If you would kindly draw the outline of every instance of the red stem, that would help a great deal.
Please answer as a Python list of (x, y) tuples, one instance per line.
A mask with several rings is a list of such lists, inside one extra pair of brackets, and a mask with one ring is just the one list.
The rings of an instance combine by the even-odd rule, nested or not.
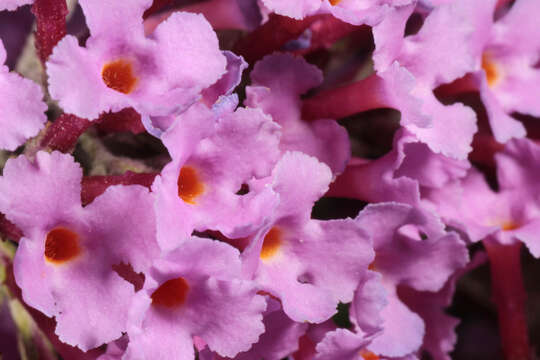
[(101, 114), (99, 118), (95, 123), (97, 130), (107, 133), (114, 132), (131, 132), (134, 134), (144, 133), (145, 129), (141, 121), (141, 116), (137, 111), (130, 107), (114, 113), (110, 112)]
[(445, 98), (456, 96), (464, 93), (471, 92), (479, 92), (479, 80), (472, 75), (468, 74), (461, 78), (457, 79), (451, 83), (442, 85), (438, 87), (434, 90), (435, 95), (439, 97), (447, 97)]
[(66, 34), (66, 17), (68, 13), (66, 2), (65, 0), (36, 0), (32, 6), (32, 12), (36, 18), (36, 46), (40, 60), (44, 65), (53, 49), (56, 45)]
[(523, 281), (520, 259), (520, 255), (521, 243), (509, 245), (503, 245), (491, 239), (487, 239), (483, 241), (489, 257), (492, 280), (492, 291), (493, 299), (497, 307), (499, 324), (499, 330), (502, 342), (502, 347), (506, 360), (528, 360), (532, 359), (528, 336), (528, 331), (525, 306), (526, 302), (526, 294)]
[(41, 142), (41, 147), (53, 150), (58, 150), (62, 152), (68, 152), (72, 150), (81, 134), (92, 124), (89, 120), (77, 117), (77, 116), (69, 114), (62, 114), (48, 127), (44, 136)]
[(137, 184), (150, 188), (157, 173), (134, 173), (128, 170), (126, 173), (119, 175), (91, 176), (84, 177), (82, 181), (82, 189), (81, 196), (82, 204), (86, 205), (93, 201), (98, 196), (102, 194), (109, 186), (122, 184), (123, 185), (130, 185)]
[(340, 119), (361, 112), (380, 108), (393, 107), (388, 95), (385, 82), (374, 74), (364, 79), (347, 85), (322, 91), (310, 98), (305, 100), (303, 104), (302, 114), (302, 118), (306, 120), (311, 120), (323, 118)]
[(497, 142), (491, 134), (481, 133), (483, 132), (477, 132), (474, 136), (472, 145), (473, 149), (469, 156), (470, 161), (484, 165), (488, 167), (494, 168), (496, 164), (495, 165), (495, 160), (494, 155), (498, 152), (504, 149), (504, 145)]

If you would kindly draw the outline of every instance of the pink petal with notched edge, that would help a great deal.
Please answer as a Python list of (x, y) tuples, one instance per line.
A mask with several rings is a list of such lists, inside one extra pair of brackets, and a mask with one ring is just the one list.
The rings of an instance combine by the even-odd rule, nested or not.
[(382, 329), (383, 320), (381, 316), (381, 311), (388, 304), (387, 296), (387, 292), (381, 282), (382, 274), (372, 271), (367, 271), (364, 277), (359, 284), (350, 308), (350, 316), (351, 322), (361, 329), (365, 334), (370, 335), (376, 333)]
[(472, 109), (460, 103), (456, 103), (451, 105), (443, 105), (436, 99), (431, 91), (426, 89), (418, 88), (417, 96), (421, 97), (423, 101), (422, 108), (422, 113), (427, 114), (432, 120), (432, 126), (424, 128), (413, 125), (406, 126), (408, 130), (416, 135), (419, 140), (427, 144), (433, 152), (437, 153), (460, 160), (464, 160), (472, 149), (471, 145), (473, 137), (477, 130), (476, 119), (476, 115)]
[(8, 160), (3, 170), (3, 175), (0, 179), (0, 212), (4, 213), (9, 220), (13, 222), (28, 236), (32, 233), (33, 229), (50, 225), (52, 219), (69, 219), (78, 217), (82, 209), (80, 199), (82, 172), (80, 165), (75, 162), (72, 156), (55, 151), (50, 154), (43, 152), (38, 152), (34, 163), (30, 162), (26, 157), (22, 156)]
[(132, 0), (128, 2), (119, 2), (108, 0), (97, 2), (90, 0), (80, 0), (79, 2), (84, 12), (86, 24), (90, 30), (91, 37), (121, 37), (126, 36), (132, 37), (134, 36), (139, 37), (143, 36), (142, 27), (143, 20), (142, 17), (145, 10), (151, 6), (152, 0)]
[(499, 185), (503, 190), (522, 189), (529, 189), (534, 193), (540, 181), (540, 146), (535, 142), (529, 139), (510, 140), (505, 146), (503, 151), (498, 152), (495, 156), (497, 167), (497, 176)]
[(282, 136), (279, 146), (281, 151), (300, 151), (317, 158), (329, 165), (334, 173), (342, 172), (350, 155), (350, 148), (348, 136), (345, 129), (332, 120), (324, 119), (316, 120), (310, 123), (301, 119), (301, 95), (322, 82), (322, 75), (321, 71), (301, 58), (294, 57), (288, 54), (275, 54), (266, 57), (257, 63), (251, 73), (252, 85), (246, 88), (247, 99), (245, 103), (249, 106), (259, 108), (271, 116), (274, 121), (281, 125)]
[(314, 358), (314, 360), (332, 360), (336, 359), (345, 360), (359, 360), (363, 358), (360, 354), (360, 350), (369, 345), (369, 338), (366, 338), (362, 332), (354, 333), (345, 329), (337, 329), (326, 334), (322, 341), (317, 344), (316, 348), (317, 354)]
[(510, 116), (501, 105), (498, 98), (498, 93), (494, 91), (488, 86), (484, 73), (476, 76), (475, 80), (478, 85), (480, 96), (485, 107), (493, 136), (499, 143), (504, 143), (513, 138), (521, 138), (526, 135), (526, 131), (522, 123)]
[(15, 73), (11, 73), (6, 66), (3, 65), (6, 59), (6, 52), (2, 42), (0, 39), (0, 125), (3, 129), (3, 133), (0, 137), (0, 149), (4, 149), (12, 151), (22, 144), (28, 139), (36, 135), (43, 128), (47, 118), (45, 114), (47, 107), (43, 101), (43, 94), (40, 87), (29, 79), (26, 79)]
[(370, 205), (363, 210), (356, 219), (360, 227), (366, 230), (373, 240), (373, 244), (376, 255), (374, 265), (375, 270), (383, 274), (384, 282), (407, 285), (419, 290), (437, 291), (442, 287), (450, 275), (467, 263), (468, 259), (468, 254), (465, 243), (461, 241), (458, 235), (452, 232), (446, 233), (440, 219), (429, 211), (403, 204), (393, 203), (384, 203), (375, 205)]
[(391, 286), (386, 286), (388, 303), (383, 309), (381, 313), (384, 330), (380, 335), (375, 337), (369, 345), (369, 350), (378, 355), (384, 357), (401, 357), (410, 355), (418, 350), (422, 344), (425, 332), (425, 326), (423, 321), (417, 314), (413, 312), (398, 298), (394, 288)]

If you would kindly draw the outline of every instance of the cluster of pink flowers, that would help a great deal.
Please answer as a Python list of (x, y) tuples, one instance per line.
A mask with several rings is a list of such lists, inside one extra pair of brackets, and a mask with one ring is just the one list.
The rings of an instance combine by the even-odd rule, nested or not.
[[(455, 344), (458, 319), (446, 314), (458, 278), (472, 267), (468, 245), (483, 241), (495, 271), (505, 264), (499, 252), (525, 245), (533, 256), (540, 257), (540, 145), (535, 141), (540, 115), (540, 3), (535, 0), (208, 0), (203, 2), (79, 0), (70, 25), (88, 30), (85, 36), (66, 32), (67, 7), (64, 0), (0, 0), (0, 9), (9, 12), (30, 3), (38, 26), (33, 36), (44, 71), (40, 85), (0, 65), (0, 148), (10, 152), (0, 180), (0, 230), (18, 247), (12, 260), (3, 255), (2, 262), (15, 278), (10, 290), (28, 306), (55, 320), (54, 332), (47, 335), (65, 359), (281, 360), (380, 360), (449, 359)], [(171, 156), (155, 173), (87, 175), (72, 153), (80, 136), (93, 126), (104, 132), (129, 131), (154, 137)], [(390, 151), (374, 160), (355, 156), (347, 129), (336, 121), (368, 110), (392, 108), (401, 114)], [(509, 310), (503, 300), (512, 295), (524, 302), (518, 259), (515, 280), (494, 280), (507, 359), (530, 358), (522, 303)], [(311, 217), (315, 203), (325, 196), (357, 199), (367, 203), (354, 218), (321, 220)], [(235, 44), (222, 51), (216, 30), (239, 29)], [(0, 39), (0, 64), (8, 63), (8, 55), (19, 45), (7, 38)], [(346, 55), (339, 55), (338, 42), (353, 39)], [(462, 94), (478, 94), (476, 104), (463, 104)], [(333, 320), (338, 311), (347, 318), (347, 326)], [(358, 75), (360, 57), (370, 64)]]

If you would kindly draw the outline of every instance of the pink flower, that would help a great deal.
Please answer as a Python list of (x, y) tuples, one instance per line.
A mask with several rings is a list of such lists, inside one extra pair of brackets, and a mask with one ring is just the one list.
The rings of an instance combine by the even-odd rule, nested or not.
[(165, 116), (183, 111), (201, 97), (202, 90), (216, 82), (225, 73), (226, 59), (219, 49), (217, 38), (211, 27), (202, 16), (188, 13), (176, 13), (158, 26), (151, 37), (145, 37), (143, 32), (142, 17), (144, 11), (152, 2), (148, 0), (139, 0), (122, 3), (112, 1), (104, 2), (80, 1), (91, 35), (84, 47), (79, 46), (76, 37), (67, 36), (58, 43), (47, 63), (47, 73), (49, 77), (49, 90), (53, 98), (58, 100), (64, 111), (89, 119), (96, 119), (100, 113), (132, 107), (143, 115)]
[(229, 245), (208, 239), (192, 237), (166, 256), (156, 261), (148, 273), (144, 288), (136, 296), (130, 310), (129, 331), (130, 342), (123, 359), (161, 359), (173, 357), (180, 360), (191, 360), (195, 358), (193, 336), (199, 337), (207, 344), (209, 348), (222, 356), (233, 357), (240, 352), (248, 350), (264, 331), (262, 320), (262, 313), (266, 306), (264, 297), (256, 294), (257, 290), (253, 282), (241, 280), (241, 263), (238, 251)]
[(50, 317), (55, 316), (57, 323), (56, 332), (62, 341), (80, 348), (85, 351), (120, 337), (126, 331), (127, 311), (134, 293), (133, 286), (118, 275), (112, 267), (122, 263), (131, 265), (136, 272), (145, 271), (159, 254), (154, 235), (155, 223), (150, 195), (147, 189), (141, 186), (112, 186), (90, 204), (83, 208), (80, 201), (82, 170), (72, 157), (58, 152), (37, 152), (35, 162), (31, 162), (23, 156), (8, 161), (0, 181), (0, 211), (23, 231), (24, 237), (20, 240), (14, 261), (14, 273), (16, 282), (22, 290), (24, 302)]

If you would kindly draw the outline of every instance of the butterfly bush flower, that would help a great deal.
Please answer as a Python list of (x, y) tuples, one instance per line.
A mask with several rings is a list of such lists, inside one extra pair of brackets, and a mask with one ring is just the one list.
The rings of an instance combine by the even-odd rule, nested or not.
[[(123, 263), (132, 265), (133, 269), (138, 272), (145, 270), (150, 266), (153, 258), (160, 254), (154, 236), (155, 221), (152, 212), (152, 201), (147, 189), (140, 186), (118, 186), (110, 188), (90, 204), (83, 208), (80, 201), (82, 170), (72, 157), (58, 152), (49, 153), (38, 152), (34, 163), (22, 156), (7, 162), (0, 183), (0, 211), (23, 231), (24, 237), (20, 240), (14, 261), (15, 280), (22, 290), (24, 301), (48, 316), (55, 316), (57, 323), (56, 332), (62, 341), (78, 347), (85, 351), (120, 337), (126, 330), (127, 310), (134, 294), (133, 286), (113, 271), (113, 266)], [(125, 218), (124, 213), (129, 210), (130, 216)]]
[(44, 113), (47, 107), (43, 101), (43, 94), (39, 85), (12, 72), (4, 65), (6, 58), (6, 51), (0, 38), (0, 123), (4, 132), (0, 138), (0, 149), (14, 150), (31, 137), (35, 136), (43, 127), (47, 119)]
[(207, 344), (209, 348), (222, 356), (233, 357), (240, 352), (248, 350), (264, 331), (262, 320), (262, 314), (266, 306), (264, 297), (257, 294), (257, 288), (253, 282), (242, 280), (240, 253), (228, 244), (209, 239), (192, 237), (164, 257), (156, 261), (148, 273), (144, 287), (136, 296), (131, 307), (128, 328), (130, 340), (124, 359), (156, 359), (167, 358), (173, 353), (176, 359), (195, 359), (192, 336), (198, 336)]
[(309, 123), (302, 120), (300, 95), (321, 84), (322, 80), (322, 75), (321, 71), (301, 58), (296, 58), (287, 54), (275, 54), (266, 57), (257, 63), (251, 73), (252, 85), (246, 89), (247, 96), (246, 104), (252, 107), (259, 108), (271, 116), (274, 121), (281, 125), (282, 134), (279, 146), (281, 151), (300, 151), (317, 158), (328, 165), (334, 173), (342, 172), (349, 157), (350, 149), (347, 131), (333, 120), (325, 119), (318, 119)]
[[(377, 359), (417, 359), (417, 355), (426, 338), (432, 339), (437, 337), (439, 329), (427, 328), (424, 320), (420, 315), (439, 316), (443, 321), (447, 318), (433, 302), (435, 309), (431, 312), (425, 309), (419, 314), (411, 310), (398, 296), (398, 284), (401, 293), (405, 288), (410, 295), (409, 300), (414, 302), (416, 292), (423, 291), (424, 296), (442, 296), (445, 300), (454, 287), (445, 288), (444, 294), (438, 295), (450, 276), (467, 262), (468, 255), (464, 244), (455, 233), (445, 233), (443, 225), (437, 217), (409, 205), (393, 203), (383, 203), (366, 207), (356, 219), (373, 238), (376, 256), (374, 261), (356, 291), (350, 310), (354, 331), (339, 329), (328, 332), (317, 346), (315, 359), (332, 359), (339, 354), (340, 358), (364, 360)], [(426, 240), (421, 240), (419, 232), (426, 236)], [(450, 325), (455, 326), (453, 319), (449, 319)]]
[[(244, 185), (255, 179), (269, 176), (278, 157), (279, 126), (258, 109), (226, 107), (220, 112), (213, 111), (200, 103), (180, 116), (175, 126), (163, 136), (163, 142), (170, 152), (172, 159), (152, 185), (156, 196), (156, 210), (158, 229), (158, 240), (163, 248), (169, 249), (173, 248), (194, 231), (217, 230), (232, 238), (246, 236), (258, 228), (271, 211), (277, 199), (271, 190), (266, 188), (257, 189), (249, 187), (246, 194), (238, 194)], [(176, 232), (169, 231), (176, 228)]]
[[(388, 304), (383, 308), (380, 315), (383, 321), (381, 333), (374, 337), (368, 348), (371, 352), (384, 357), (399, 357), (408, 356), (416, 352), (422, 344), (425, 333), (425, 326), (423, 320), (408, 308), (397, 296), (397, 286), (408, 287), (420, 291), (437, 292), (443, 287), (450, 276), (457, 270), (463, 267), (468, 262), (468, 254), (465, 244), (455, 232), (444, 232), (444, 225), (436, 216), (420, 209), (404, 204), (388, 203), (367, 206), (355, 220), (372, 236), (375, 253), (375, 260), (369, 267), (382, 275), (381, 281), (387, 293)], [(363, 318), (362, 307), (354, 307), (354, 312)], [(364, 320), (358, 323), (361, 328)]]
[[(538, 159), (540, 155), (540, 146), (529, 140), (521, 139), (508, 142), (504, 150), (496, 156), (499, 185), (499, 191), (495, 192), (491, 189), (481, 173), (474, 169), (469, 170), (468, 176), (443, 189), (426, 193), (426, 203), (435, 206), (448, 223), (467, 234), (470, 240), (474, 242), (482, 240), (490, 235), (502, 243), (510, 244), (518, 240), (523, 242), (535, 257), (540, 257), (540, 245), (536, 236), (540, 222), (540, 209), (538, 201)], [(466, 205), (463, 199), (467, 199)]]
[[(4, 150), (0, 186), (0, 294), (22, 300), (61, 358), (113, 360), (173, 359), (186, 360), (420, 360), (448, 360), (456, 342), (457, 319), (447, 314), (458, 279), (489, 257), (502, 346), (506, 359), (530, 359), (519, 253), (523, 242), (535, 257), (540, 257), (537, 235), (540, 224), (540, 166), (538, 82), (540, 4), (533, 0), (314, 0), (104, 1), (80, 0), (69, 16), (66, 0), (0, 0), (1, 11), (32, 3), (36, 29), (20, 58), (0, 42), (0, 148)], [(401, 113), (372, 124), (370, 110), (393, 108)], [(1, 328), (13, 333), (10, 313), (0, 305)], [(326, 216), (330, 203), (358, 199)], [(17, 70), (41, 82), (36, 84), (7, 69), (17, 62)], [(4, 43), (15, 43), (5, 23), (1, 32)], [(45, 73), (33, 77), (31, 61), (39, 62)], [(88, 29), (87, 35), (68, 35), (75, 27)], [(480, 240), (470, 261), (467, 246)], [(73, 155), (52, 151), (56, 142)], [(0, 340), (0, 357), (11, 352)], [(48, 117), (53, 124), (40, 134)], [(47, 109), (40, 86), (46, 89)], [(133, 133), (111, 134), (128, 128)]]
[[(381, 23), (373, 28), (376, 49), (373, 56), (376, 70), (381, 74), (397, 63), (413, 75), (416, 83), (411, 93), (421, 102), (421, 112), (431, 120), (432, 126), (428, 127), (408, 126), (408, 130), (412, 132), (435, 152), (458, 159), (464, 159), (471, 149), (470, 145), (474, 134), (477, 130), (475, 113), (471, 109), (461, 104), (444, 105), (435, 98), (433, 91), (437, 86), (451, 82), (474, 70), (476, 58), (473, 53), (476, 16), (493, 2), (472, 2), (457, 0), (437, 7), (428, 15), (418, 33), (403, 38), (406, 22), (414, 8), (414, 5), (393, 10)], [(449, 23), (455, 24), (452, 31), (446, 31)], [(439, 66), (449, 59), (454, 59), (446, 66)]]
[[(509, 115), (515, 112), (536, 116), (540, 116), (540, 110), (533, 94), (540, 73), (537, 68), (539, 44), (537, 38), (538, 30), (535, 24), (534, 17), (530, 15), (538, 12), (538, 4), (533, 1), (518, 1), (498, 20), (494, 21), (495, 1), (490, 1), (473, 11), (475, 18), (475, 36), (471, 38), (463, 37), (462, 41), (471, 43), (469, 51), (475, 58), (475, 69), (469, 76), (459, 80), (449, 87), (455, 91), (464, 90), (477, 90), (486, 109), (491, 129), (496, 140), (503, 143), (512, 138), (520, 138), (526, 135), (524, 125)], [(454, 21), (456, 25), (468, 9), (462, 9)]]
[(95, 119), (103, 112), (121, 110), (130, 106), (143, 115), (164, 116), (183, 111), (200, 97), (200, 92), (216, 82), (225, 73), (226, 59), (219, 49), (217, 38), (211, 27), (201, 15), (186, 13), (176, 13), (159, 25), (150, 37), (144, 37), (142, 17), (144, 11), (152, 2), (148, 0), (139, 0), (122, 3), (111, 1), (106, 2), (80, 1), (91, 35), (84, 47), (79, 46), (77, 39), (68, 35), (58, 43), (47, 63), (47, 71), (51, 96), (56, 99), (65, 111), (84, 118)]
[(314, 158), (298, 152), (287, 152), (277, 164), (272, 175), (271, 186), (279, 196), (280, 202), (269, 220), (265, 230), (256, 234), (251, 243), (244, 251), (247, 275), (251, 275), (264, 291), (280, 299), (286, 314), (295, 321), (320, 323), (332, 316), (339, 301), (350, 303), (360, 275), (367, 269), (373, 255), (366, 233), (351, 219), (326, 221), (311, 220), (310, 215), (313, 204), (326, 191), (331, 178), (331, 170)]

